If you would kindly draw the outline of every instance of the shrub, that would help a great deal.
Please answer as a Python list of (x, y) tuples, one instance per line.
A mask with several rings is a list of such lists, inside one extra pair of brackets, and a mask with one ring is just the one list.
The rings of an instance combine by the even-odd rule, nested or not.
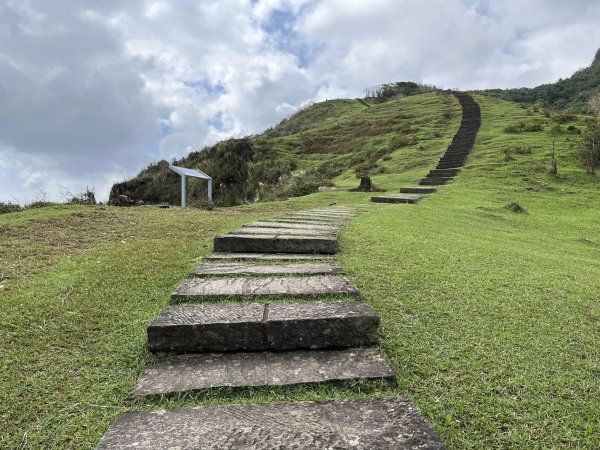
[(20, 205), (11, 203), (9, 202), (0, 202), (0, 214), (2, 214), (20, 211), (22, 209)]
[(521, 122), (513, 123), (508, 125), (504, 128), (504, 132), (509, 133), (534, 132), (543, 131), (544, 127), (541, 122), (536, 121), (534, 122)]
[(574, 120), (578, 117), (574, 114), (570, 112), (558, 112), (553, 118), (553, 120), (559, 124), (562, 124), (570, 122)]
[(596, 118), (589, 121), (581, 140), (580, 147), (581, 156), (588, 173), (591, 174), (595, 174), (595, 170), (600, 164), (600, 119)]
[(504, 207), (506, 208), (506, 209), (514, 213), (526, 213), (526, 212), (525, 208), (520, 205), (520, 204), (516, 202), (512, 202)]

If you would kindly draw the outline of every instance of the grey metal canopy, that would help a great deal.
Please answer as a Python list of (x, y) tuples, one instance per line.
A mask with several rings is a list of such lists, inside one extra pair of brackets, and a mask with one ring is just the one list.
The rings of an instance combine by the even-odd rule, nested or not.
[(212, 178), (206, 174), (196, 169), (192, 169), (176, 166), (169, 164), (169, 168), (181, 176), (181, 207), (184, 208), (186, 207), (186, 177), (191, 177), (203, 179), (208, 181), (208, 197), (211, 202), (212, 200)]

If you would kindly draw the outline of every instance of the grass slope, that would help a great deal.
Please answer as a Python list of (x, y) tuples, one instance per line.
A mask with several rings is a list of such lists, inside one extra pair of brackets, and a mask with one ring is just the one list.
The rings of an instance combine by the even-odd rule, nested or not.
[[(571, 145), (578, 136), (565, 127), (582, 127), (581, 116), (550, 134), (556, 122), (541, 111), (477, 95), (483, 114), (482, 128), (468, 164), (454, 182), (417, 205), (370, 205), (368, 194), (344, 192), (322, 193), (295, 199), (212, 211), (142, 208), (68, 207), (45, 208), (0, 216), (0, 263), (4, 278), (1, 290), (0, 390), (1, 448), (93, 448), (120, 411), (188, 405), (359, 397), (369, 395), (403, 395), (414, 399), (434, 424), (450, 448), (598, 448), (600, 444), (600, 305), (600, 259), (598, 179), (585, 174)], [(367, 211), (342, 231), (340, 260), (368, 303), (374, 306), (382, 316), (382, 344), (400, 384), (392, 391), (377, 383), (361, 383), (340, 387), (328, 384), (290, 389), (221, 390), (127, 403), (126, 398), (146, 362), (145, 326), (167, 303), (169, 293), (211, 248), (212, 237), (248, 221), (296, 210), (331, 204), (354, 204)], [(375, 161), (387, 170), (374, 179), (389, 190), (396, 190), (400, 183), (415, 184), (452, 134), (457, 117), (450, 116), (436, 143), (426, 139)], [(423, 116), (422, 133), (436, 132), (435, 120), (443, 120), (445, 108), (429, 94), (404, 100), (396, 105), (421, 111), (432, 109), (432, 124)], [(543, 131), (515, 134), (503, 132), (506, 126), (519, 121), (543, 123)], [(555, 139), (559, 176), (548, 175), (551, 140)], [(505, 207), (514, 201), (527, 211), (518, 215)], [(348, 176), (341, 175), (337, 183), (350, 185)], [(406, 168), (402, 162), (412, 159), (414, 167)]]

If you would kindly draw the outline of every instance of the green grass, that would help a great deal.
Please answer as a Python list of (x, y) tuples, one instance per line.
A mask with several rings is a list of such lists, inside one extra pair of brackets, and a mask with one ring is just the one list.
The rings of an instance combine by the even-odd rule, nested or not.
[[(151, 208), (51, 207), (0, 215), (0, 263), (1, 269), (0, 411), (2, 448), (93, 448), (118, 414), (128, 410), (210, 404), (348, 398), (378, 395), (404, 395), (417, 402), (450, 448), (600, 448), (600, 304), (599, 180), (586, 174), (571, 144), (577, 135), (565, 132), (551, 137), (552, 119), (530, 108), (478, 96), (484, 120), (474, 151), (456, 181), (416, 205), (370, 205), (370, 195), (346, 192), (321, 193), (287, 201), (208, 211)], [(334, 204), (354, 205), (364, 211), (342, 231), (340, 260), (364, 297), (382, 316), (382, 345), (399, 381), (394, 390), (380, 383), (299, 386), (291, 389), (223, 389), (127, 402), (127, 397), (146, 362), (145, 326), (168, 302), (169, 294), (212, 248), (212, 237), (247, 222), (292, 211)], [(427, 138), (376, 162), (389, 170), (376, 176), (375, 182), (394, 192), (402, 183), (415, 184), (447, 143), (458, 123), (452, 116), (436, 141)], [(401, 100), (423, 115), (423, 130), (436, 128), (435, 124), (454, 103), (445, 106), (429, 94)], [(510, 134), (503, 131), (507, 124), (532, 120), (544, 121), (544, 132)], [(551, 139), (557, 147), (559, 176), (548, 174)], [(516, 202), (527, 211), (518, 215), (505, 207)], [(431, 123), (425, 123), (425, 112), (438, 106)], [(350, 175), (338, 179), (340, 185), (352, 186)], [(510, 154), (507, 161), (505, 148), (531, 149)], [(407, 169), (401, 161), (412, 159), (416, 166)], [(418, 144), (425, 147), (422, 159), (417, 155)], [(579, 117), (571, 124), (581, 128), (583, 118)]]

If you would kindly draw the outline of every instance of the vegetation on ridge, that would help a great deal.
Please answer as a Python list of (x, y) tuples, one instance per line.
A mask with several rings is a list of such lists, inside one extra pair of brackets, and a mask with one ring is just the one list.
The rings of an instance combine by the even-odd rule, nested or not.
[(535, 104), (544, 107), (559, 109), (579, 113), (587, 113), (591, 112), (588, 101), (594, 94), (600, 92), (600, 50), (599, 48), (591, 65), (576, 72), (570, 77), (553, 83), (545, 84), (532, 88), (498, 89), (490, 89), (477, 92), (510, 101)]

